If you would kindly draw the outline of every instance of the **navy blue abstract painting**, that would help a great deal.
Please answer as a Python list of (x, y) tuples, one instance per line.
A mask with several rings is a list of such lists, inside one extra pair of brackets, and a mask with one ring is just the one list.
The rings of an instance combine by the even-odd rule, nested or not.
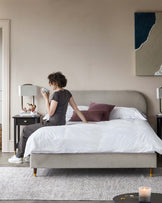
[(144, 13), (144, 12), (142, 13), (135, 13), (135, 49), (138, 49), (141, 45), (142, 43), (146, 41), (149, 33), (152, 27), (155, 23), (156, 18), (155, 13), (155, 12)]

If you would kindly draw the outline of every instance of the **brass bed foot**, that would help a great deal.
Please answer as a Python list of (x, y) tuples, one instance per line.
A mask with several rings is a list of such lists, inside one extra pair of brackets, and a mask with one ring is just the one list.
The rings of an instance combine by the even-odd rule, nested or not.
[(153, 175), (153, 168), (150, 168), (150, 177), (154, 176)]
[(33, 169), (34, 175), (35, 178), (37, 173), (37, 168), (35, 168)]

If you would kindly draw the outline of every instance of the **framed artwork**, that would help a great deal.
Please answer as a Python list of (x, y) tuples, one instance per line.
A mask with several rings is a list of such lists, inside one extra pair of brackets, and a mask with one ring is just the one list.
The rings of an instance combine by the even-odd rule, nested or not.
[(135, 15), (135, 49), (136, 75), (139, 76), (162, 76), (162, 12), (136, 12)]

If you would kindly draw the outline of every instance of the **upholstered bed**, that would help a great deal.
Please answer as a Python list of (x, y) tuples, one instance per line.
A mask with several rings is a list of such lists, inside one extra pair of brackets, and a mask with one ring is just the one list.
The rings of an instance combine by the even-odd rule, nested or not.
[[(150, 176), (152, 176), (153, 168), (157, 168), (157, 156), (155, 152), (147, 153), (46, 153), (40, 152), (42, 153), (36, 153), (32, 152), (30, 158), (30, 167), (34, 169), (34, 176), (36, 176), (37, 168), (150, 168)], [(91, 101), (100, 103), (113, 104), (117, 106), (129, 107), (133, 107), (137, 108), (141, 112), (147, 115), (147, 103), (144, 95), (139, 92), (135, 91), (123, 91), (125, 90), (118, 91), (114, 90), (110, 91), (108, 90), (102, 91), (98, 90), (96, 91), (72, 91), (73, 96), (78, 106), (79, 105), (88, 105)]]

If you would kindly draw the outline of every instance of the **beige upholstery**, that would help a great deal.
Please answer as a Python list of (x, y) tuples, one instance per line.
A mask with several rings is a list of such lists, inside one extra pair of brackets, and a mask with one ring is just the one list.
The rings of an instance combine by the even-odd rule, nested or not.
[(100, 154), (32, 154), (31, 157), (31, 167), (34, 168), (40, 167), (47, 168), (155, 168), (157, 167), (156, 154), (154, 153), (149, 154), (145, 153), (138, 154), (118, 153), (102, 153)]
[(74, 98), (78, 106), (79, 105), (89, 105), (89, 104), (91, 101), (101, 103), (111, 104), (115, 104), (116, 106), (133, 107), (137, 108), (139, 111), (144, 113), (147, 114), (147, 103), (145, 98), (143, 94), (139, 92), (135, 91), (115, 90), (106, 90), (102, 91), (98, 90), (91, 90), (87, 91), (71, 91)]

